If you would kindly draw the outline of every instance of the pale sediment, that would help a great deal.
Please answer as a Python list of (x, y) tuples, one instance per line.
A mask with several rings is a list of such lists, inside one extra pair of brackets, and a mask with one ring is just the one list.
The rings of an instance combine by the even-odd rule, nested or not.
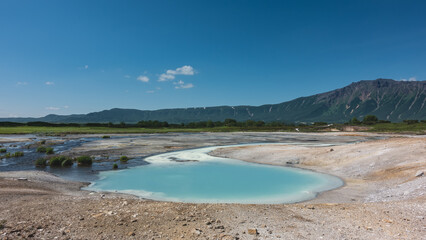
[[(128, 195), (97, 193), (78, 190), (84, 183), (66, 181), (44, 172), (0, 172), (0, 239), (31, 238), (90, 239), (237, 239), (342, 239), (424, 239), (426, 207), (425, 187), (426, 177), (416, 175), (425, 168), (426, 138), (422, 137), (393, 138), (329, 147), (273, 146), (255, 146), (219, 149), (211, 154), (267, 164), (296, 166), (339, 176), (347, 182), (344, 187), (324, 193), (312, 201), (297, 204), (279, 205), (207, 204), (190, 204), (153, 201), (138, 199)], [(257, 231), (260, 234), (256, 236), (249, 234)]]

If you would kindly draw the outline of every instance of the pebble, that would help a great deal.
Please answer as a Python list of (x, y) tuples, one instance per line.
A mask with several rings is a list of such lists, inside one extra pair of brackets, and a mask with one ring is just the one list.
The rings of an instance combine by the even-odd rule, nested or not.
[(247, 231), (248, 234), (253, 235), (258, 235), (258, 232), (256, 228), (249, 228)]

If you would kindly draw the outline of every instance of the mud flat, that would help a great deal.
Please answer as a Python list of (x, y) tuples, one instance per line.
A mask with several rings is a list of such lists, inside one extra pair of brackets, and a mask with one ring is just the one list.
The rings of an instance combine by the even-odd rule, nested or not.
[[(346, 185), (338, 189), (324, 193), (311, 201), (294, 204), (261, 205), (227, 204), (196, 204), (163, 202), (139, 199), (129, 195), (83, 191), (78, 190), (87, 183), (67, 181), (45, 172), (29, 171), (0, 172), (0, 239), (37, 238), (56, 239), (425, 239), (426, 227), (426, 177), (420, 175), (426, 168), (426, 136), (389, 136), (385, 139), (371, 140), (374, 135), (316, 134), (295, 135), (254, 133), (234, 133), (227, 135), (222, 133), (193, 136), (159, 136), (151, 141), (145, 139), (140, 144), (150, 145), (159, 151), (173, 147), (198, 147), (205, 144), (226, 145), (239, 139), (247, 139), (253, 142), (263, 139), (274, 141), (285, 138), (314, 139), (325, 142), (335, 142), (336, 146), (318, 147), (283, 145), (248, 146), (218, 149), (210, 154), (266, 164), (300, 167), (338, 176), (345, 180)], [(136, 141), (124, 141), (124, 137), (110, 142), (91, 142), (78, 148), (82, 151), (94, 151), (92, 147), (100, 154), (118, 143), (123, 144), (110, 151), (136, 154), (145, 154)], [(206, 140), (201, 143), (191, 144), (200, 140)], [(351, 144), (337, 144), (341, 142)]]

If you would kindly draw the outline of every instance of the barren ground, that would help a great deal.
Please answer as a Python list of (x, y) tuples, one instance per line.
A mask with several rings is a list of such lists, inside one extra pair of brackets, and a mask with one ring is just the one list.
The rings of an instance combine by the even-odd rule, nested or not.
[[(415, 176), (426, 169), (426, 136), (400, 136), (386, 139), (329, 147), (306, 147), (285, 145), (251, 146), (219, 149), (210, 154), (259, 163), (299, 167), (336, 175), (345, 180), (346, 185), (338, 189), (324, 193), (314, 200), (295, 204), (257, 205), (229, 204), (191, 204), (153, 201), (135, 198), (131, 196), (111, 193), (97, 193), (79, 190), (85, 183), (67, 181), (50, 174), (38, 171), (0, 172), (0, 239), (34, 238), (39, 239), (217, 239), (426, 239), (426, 176)], [(339, 139), (341, 134), (314, 134), (311, 138)], [(124, 144), (119, 150), (135, 154), (140, 150), (134, 149), (128, 144)], [(87, 150), (89, 146), (82, 146), (79, 151)], [(179, 147), (180, 142), (167, 145)], [(100, 153), (109, 147), (96, 149)], [(252, 229), (256, 229), (259, 234), (253, 235)]]

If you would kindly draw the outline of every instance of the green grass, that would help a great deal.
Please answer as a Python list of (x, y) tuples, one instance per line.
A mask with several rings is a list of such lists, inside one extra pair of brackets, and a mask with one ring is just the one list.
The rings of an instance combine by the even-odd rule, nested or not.
[(421, 122), (419, 123), (410, 124), (404, 123), (380, 123), (373, 125), (369, 126), (373, 128), (372, 129), (368, 131), (373, 132), (387, 132), (408, 133), (412, 133), (425, 134), (426, 132), (426, 123)]
[(241, 127), (225, 127), (203, 128), (157, 128), (153, 129), (149, 128), (119, 128), (97, 127), (51, 127), (29, 126), (19, 126), (17, 127), (0, 127), (0, 134), (44, 134), (48, 135), (71, 134), (111, 134), (118, 133), (116, 134), (125, 133), (157, 133), (180, 132), (224, 132), (247, 131), (294, 131), (294, 127), (277, 128), (273, 127), (258, 128), (254, 127), (253, 128)]
[(41, 153), (45, 153), (46, 151), (46, 147), (42, 146), (38, 147), (37, 146), (36, 152)]
[(79, 156), (81, 157), (77, 157), (76, 160), (78, 164), (78, 166), (91, 166), (93, 162), (93, 161), (92, 157), (88, 156)]
[(120, 162), (127, 163), (127, 161), (130, 159), (126, 156), (121, 156), (120, 158)]
[(53, 154), (54, 154), (54, 149), (51, 147), (47, 147), (46, 150), (46, 154), (50, 155)]
[(36, 167), (46, 167), (47, 165), (46, 161), (48, 161), (44, 158), (40, 158), (36, 160), (34, 164), (35, 164)]
[[(229, 127), (225, 126), (221, 127), (205, 128), (136, 128), (138, 127), (130, 128), (120, 128), (98, 127), (58, 127), (54, 126), (52, 127), (30, 126), (18, 126), (16, 127), (0, 127), (0, 134), (33, 134), (52, 135), (75, 134), (109, 134), (144, 133), (157, 133), (180, 132), (234, 132), (238, 131), (259, 132), (275, 132), (279, 131), (292, 132), (297, 128), (302, 132), (315, 132), (321, 130), (321, 129), (314, 126), (295, 126), (273, 127)], [(380, 123), (373, 125), (369, 125), (367, 126), (372, 127), (371, 132), (396, 132), (419, 133), (426, 134), (426, 123), (420, 123), (411, 124), (403, 123)]]

